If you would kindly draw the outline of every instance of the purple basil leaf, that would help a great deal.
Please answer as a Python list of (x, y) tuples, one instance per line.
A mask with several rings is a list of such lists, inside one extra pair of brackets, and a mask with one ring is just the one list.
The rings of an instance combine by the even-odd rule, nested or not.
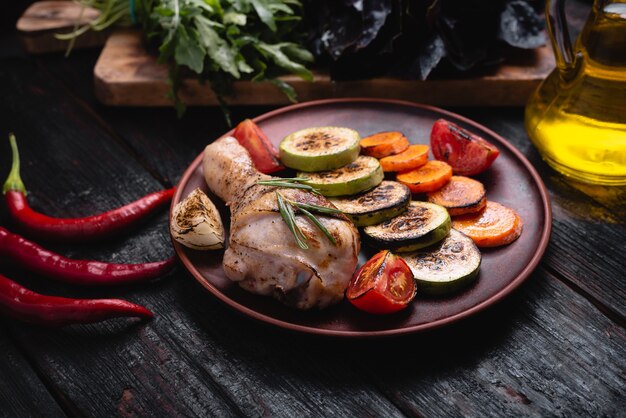
[(528, 2), (523, 0), (514, 0), (506, 3), (500, 17), (500, 21), (498, 38), (515, 47), (527, 49), (533, 49), (545, 45), (546, 40), (544, 33), (544, 20), (539, 16)]

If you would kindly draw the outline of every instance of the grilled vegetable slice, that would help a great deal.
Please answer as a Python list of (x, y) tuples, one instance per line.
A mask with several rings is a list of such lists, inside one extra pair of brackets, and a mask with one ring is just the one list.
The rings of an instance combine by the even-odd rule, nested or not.
[(496, 202), (488, 201), (484, 210), (478, 213), (459, 217), (454, 219), (454, 227), (467, 235), (475, 242), (478, 247), (494, 247), (508, 244), (520, 237), (523, 227), (523, 223), (519, 215), (513, 210)]
[(411, 200), (411, 194), (409, 188), (400, 183), (392, 181), (383, 181), (380, 185), (368, 191), (358, 195), (346, 197), (334, 198), (329, 199), (333, 204), (353, 221), (355, 225), (362, 227), (377, 224), (399, 215), (405, 211)]
[(396, 131), (390, 132), (382, 132), (363, 138), (360, 142), (362, 154), (378, 158), (381, 158), (400, 153), (406, 150), (410, 144), (408, 140), (403, 133)]
[(381, 166), (385, 172), (398, 172), (412, 170), (420, 167), (427, 163), (429, 147), (425, 145), (411, 145), (404, 151), (398, 154), (386, 157), (380, 159)]
[(440, 241), (446, 237), (451, 227), (450, 217), (446, 209), (438, 205), (426, 202), (420, 202), (412, 201), (403, 214), (379, 224), (364, 228), (365, 237), (370, 244), (378, 248), (389, 248), (399, 252), (412, 251), (432, 245)]
[(354, 275), (346, 291), (346, 297), (357, 308), (366, 312), (376, 314), (390, 314), (406, 308), (415, 296), (416, 288), (410, 268), (402, 258), (391, 253), (387, 250), (383, 250), (375, 255), (362, 266)]
[(440, 243), (433, 247), (421, 251), (404, 254), (402, 256), (411, 269), (415, 279), (419, 293), (438, 295), (449, 293), (459, 290), (471, 282), (477, 275), (479, 271), (481, 260), (480, 252), (472, 240), (461, 232), (452, 229), (447, 237)]
[(341, 127), (314, 127), (297, 131), (284, 138), (279, 146), (281, 162), (286, 166), (297, 170), (309, 172), (332, 170), (346, 165), (352, 162), (358, 157), (360, 149), (359, 145), (360, 135), (352, 129)]
[(451, 180), (439, 190), (428, 194), (428, 201), (445, 207), (452, 216), (474, 213), (481, 211), (486, 205), (486, 200), (485, 189), (482, 183), (467, 177), (459, 176), (452, 176)]
[(447, 163), (440, 161), (428, 161), (426, 164), (416, 169), (400, 173), (398, 173), (396, 177), (397, 181), (407, 185), (413, 193), (425, 193), (435, 191), (441, 188), (449, 181), (452, 176), (452, 169)]
[(315, 173), (298, 173), (298, 177), (308, 179), (302, 182), (311, 186), (325, 196), (339, 196), (356, 194), (372, 188), (380, 184), (385, 176), (379, 162), (376, 158), (364, 156), (359, 156), (356, 160), (340, 168), (334, 170)]

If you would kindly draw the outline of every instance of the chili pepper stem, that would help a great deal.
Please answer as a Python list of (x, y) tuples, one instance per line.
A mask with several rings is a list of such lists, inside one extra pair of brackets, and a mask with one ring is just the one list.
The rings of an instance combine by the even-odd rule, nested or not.
[(12, 133), (9, 134), (9, 139), (12, 152), (12, 164), (10, 172), (8, 177), (3, 186), (3, 193), (5, 194), (9, 191), (15, 191), (22, 192), (25, 196), (27, 193), (25, 186), (21, 178), (20, 173), (20, 165), (19, 152), (17, 147), (15, 135)]

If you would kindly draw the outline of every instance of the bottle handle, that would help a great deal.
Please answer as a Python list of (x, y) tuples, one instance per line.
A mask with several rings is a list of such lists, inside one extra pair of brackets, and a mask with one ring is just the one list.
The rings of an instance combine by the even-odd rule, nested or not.
[(545, 11), (547, 26), (550, 37), (557, 66), (561, 76), (565, 80), (570, 80), (573, 76), (574, 71), (576, 67), (576, 58), (573, 50), (568, 28), (564, 6), (565, 0), (546, 0)]

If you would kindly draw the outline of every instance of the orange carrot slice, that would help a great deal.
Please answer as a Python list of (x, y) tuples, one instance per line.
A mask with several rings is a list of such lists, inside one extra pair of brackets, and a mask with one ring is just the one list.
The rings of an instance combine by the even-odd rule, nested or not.
[(426, 164), (416, 169), (397, 174), (397, 181), (406, 185), (414, 193), (425, 193), (435, 191), (445, 185), (452, 178), (452, 170), (451, 166), (444, 162), (440, 161), (428, 161)]
[(521, 235), (523, 223), (520, 217), (514, 210), (495, 202), (488, 201), (484, 210), (475, 214), (461, 216), (453, 219), (453, 228), (454, 228), (470, 237), (478, 247), (492, 247), (505, 245), (511, 243)]
[(406, 171), (414, 169), (424, 165), (428, 159), (428, 155), (429, 147), (425, 145), (410, 145), (406, 150), (397, 154), (379, 159), (384, 172), (393, 172)]
[(377, 158), (381, 158), (400, 153), (406, 150), (410, 146), (408, 139), (401, 132), (395, 131), (390, 132), (381, 132), (364, 138), (360, 140), (361, 152), (363, 154)]
[(470, 178), (462, 176), (452, 176), (450, 181), (440, 189), (434, 192), (428, 193), (428, 201), (437, 204), (446, 208), (451, 216), (454, 216), (479, 212), (486, 206), (486, 200), (485, 189), (482, 183)]

